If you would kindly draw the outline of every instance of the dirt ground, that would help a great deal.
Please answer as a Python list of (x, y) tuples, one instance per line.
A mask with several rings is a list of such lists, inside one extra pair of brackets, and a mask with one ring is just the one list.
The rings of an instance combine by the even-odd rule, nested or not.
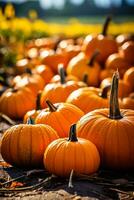
[[(97, 173), (90, 176), (82, 175), (78, 175), (74, 174), (71, 182), (67, 179), (57, 177), (48, 173), (48, 172), (43, 169), (38, 169), (30, 170), (20, 169), (10, 166), (6, 165), (3, 161), (0, 155), (0, 200), (60, 200), (117, 200), (134, 200), (134, 172), (124, 173), (102, 170), (102, 169)], [(6, 122), (0, 119), (0, 138), (6, 129), (11, 126), (9, 122)]]

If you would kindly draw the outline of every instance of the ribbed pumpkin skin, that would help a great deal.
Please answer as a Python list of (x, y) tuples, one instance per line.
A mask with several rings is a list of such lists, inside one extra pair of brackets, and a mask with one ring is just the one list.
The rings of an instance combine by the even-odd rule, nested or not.
[(7, 115), (12, 118), (16, 119), (21, 118), (25, 115), (26, 112), (30, 110), (35, 109), (36, 105), (36, 97), (32, 91), (28, 88), (24, 87), (19, 89), (15, 92), (13, 92), (12, 89), (8, 89), (4, 92), (0, 98), (0, 112), (1, 112)]
[(102, 108), (107, 108), (108, 106), (108, 98), (103, 98), (99, 96), (99, 93), (102, 91), (98, 88), (89, 87), (84, 87), (86, 88), (81, 88), (71, 93), (67, 99), (66, 103), (70, 103), (76, 106), (81, 109), (84, 113), (87, 113), (95, 109)]
[(109, 113), (109, 109), (99, 109), (89, 113), (80, 119), (80, 120), (77, 125), (77, 129), (78, 137), (81, 137), (89, 140), (94, 143), (97, 147), (99, 151), (101, 159), (101, 163), (103, 167), (111, 169), (119, 170), (123, 170), (134, 169), (134, 155), (133, 157), (134, 151), (134, 111), (130, 110), (124, 110), (126, 109), (121, 110), (121, 112), (123, 116), (123, 118), (116, 120), (108, 118)]
[(59, 139), (52, 142), (47, 148), (44, 155), (44, 164), (46, 168), (49, 172), (54, 174), (58, 176), (69, 176), (70, 173), (72, 169), (76, 172), (78, 173), (85, 174), (90, 174), (95, 172), (98, 170), (100, 162), (100, 158), (97, 149), (94, 144), (89, 141), (86, 140), (79, 137), (77, 142), (71, 142), (66, 139), (68, 138), (62, 138), (64, 139)]
[(49, 143), (50, 143), (54, 140), (59, 138), (55, 130), (53, 130), (50, 126), (44, 125), (38, 125), (20, 124), (22, 125), (17, 125), (10, 128), (5, 132), (2, 138), (1, 143), (1, 153), (4, 160), (14, 166), (31, 168), (34, 167), (41, 167), (43, 163), (43, 158), (44, 152)]
[(64, 84), (58, 83), (51, 83), (45, 86), (45, 87), (42, 93), (41, 98), (41, 106), (42, 108), (46, 108), (47, 106), (47, 104), (45, 103), (47, 99), (48, 99), (54, 103), (65, 102), (70, 93), (77, 89), (81, 87), (85, 87), (87, 85), (82, 82), (73, 81), (69, 81)]
[(55, 129), (60, 137), (67, 137), (70, 127), (72, 124), (77, 122), (84, 114), (80, 109), (73, 105), (66, 103), (62, 103), (58, 104), (53, 104), (58, 108), (55, 112), (51, 112), (48, 108), (41, 111), (41, 113), (36, 117), (35, 122), (37, 124), (47, 124), (51, 126), (51, 127)]

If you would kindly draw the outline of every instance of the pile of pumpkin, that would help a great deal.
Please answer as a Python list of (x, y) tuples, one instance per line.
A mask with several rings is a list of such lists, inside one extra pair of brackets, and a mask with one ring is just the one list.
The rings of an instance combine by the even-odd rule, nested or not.
[[(59, 41), (49, 38), (33, 40), (25, 46), (24, 58), (18, 61), (16, 65), (16, 70), (18, 74), (10, 81), (10, 87), (0, 97), (0, 111), (13, 119), (23, 119), (23, 124), (13, 126), (6, 131), (3, 136), (1, 142), (1, 153), (4, 160), (14, 166), (31, 168), (32, 167), (42, 167), (44, 163), (44, 167), (50, 172), (59, 176), (68, 176), (72, 169), (78, 173), (90, 174), (96, 172), (100, 166), (106, 168), (116, 170), (128, 170), (134, 168), (134, 66), (134, 42), (132, 36), (121, 35), (115, 38), (111, 36), (107, 35), (107, 28), (111, 18), (107, 18), (101, 34), (97, 35), (88, 35), (85, 39), (79, 38), (77, 40), (69, 39)], [(119, 73), (121, 78), (119, 80)]]

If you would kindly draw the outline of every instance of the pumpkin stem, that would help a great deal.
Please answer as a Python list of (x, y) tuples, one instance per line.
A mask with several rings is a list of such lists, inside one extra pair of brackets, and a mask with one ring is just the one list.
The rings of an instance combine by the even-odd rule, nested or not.
[(31, 124), (34, 125), (35, 123), (34, 124), (34, 119), (31, 117), (30, 116), (27, 120), (27, 124)]
[(83, 82), (87, 84), (88, 84), (88, 74), (85, 73), (83, 77)]
[(95, 50), (90, 59), (88, 63), (89, 66), (93, 66), (94, 62), (96, 58), (99, 54), (100, 52), (97, 50)]
[(112, 81), (111, 87), (110, 100), (110, 107), (109, 114), (109, 118), (114, 119), (120, 119), (124, 117), (121, 115), (121, 114), (119, 106), (118, 97), (118, 87), (119, 73), (120, 72), (116, 71), (113, 76)]
[(69, 135), (69, 137), (68, 141), (75, 142), (79, 141), (78, 140), (76, 134), (76, 124), (72, 124), (74, 125), (71, 125)]
[(111, 16), (108, 16), (105, 21), (103, 26), (102, 35), (105, 36), (107, 35), (107, 32), (109, 24), (111, 20)]
[(50, 100), (46, 100), (46, 103), (48, 107), (51, 112), (55, 112), (57, 109), (56, 105), (55, 107), (54, 105)]
[(63, 64), (59, 64), (58, 68), (58, 72), (60, 76), (60, 82), (61, 84), (65, 84), (66, 83), (65, 76), (66, 78), (65, 70), (63, 66)]
[(31, 69), (27, 68), (25, 70), (26, 74), (27, 73), (31, 75), (32, 75), (32, 73)]
[(107, 99), (108, 91), (110, 90), (111, 84), (108, 85), (104, 87), (99, 95), (101, 97), (105, 99), (106, 97)]
[(36, 110), (41, 110), (40, 100), (42, 92), (41, 94), (41, 91), (39, 91), (36, 99)]

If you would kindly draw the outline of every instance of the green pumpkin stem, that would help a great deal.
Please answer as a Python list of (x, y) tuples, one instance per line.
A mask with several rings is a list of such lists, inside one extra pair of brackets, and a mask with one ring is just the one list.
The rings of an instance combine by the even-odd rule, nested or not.
[(78, 140), (76, 134), (76, 124), (73, 124), (70, 128), (69, 137), (68, 141), (75, 142), (79, 141)]
[(97, 56), (99, 55), (99, 51), (97, 50), (95, 50), (90, 59), (88, 63), (89, 66), (93, 66)]
[(66, 82), (65, 78), (66, 78), (65, 70), (63, 66), (63, 64), (59, 64), (58, 68), (58, 72), (60, 76), (60, 82), (61, 84), (65, 84)]
[(34, 124), (34, 119), (31, 117), (30, 116), (27, 120), (27, 124), (29, 124), (34, 125), (35, 123)]
[(108, 95), (108, 91), (110, 90), (111, 84), (108, 85), (104, 87), (99, 95), (101, 97), (105, 99), (106, 99)]
[(111, 18), (112, 17), (108, 16), (105, 21), (103, 26), (102, 35), (105, 36), (107, 35), (107, 32), (109, 24), (111, 20)]
[(36, 100), (36, 110), (41, 110), (40, 100), (41, 96), (41, 92), (38, 92), (38, 94)]
[(120, 119), (124, 117), (121, 115), (121, 114), (119, 106), (118, 97), (118, 87), (119, 75), (118, 71), (116, 71), (113, 76), (112, 81), (111, 87), (110, 100), (110, 107), (109, 114), (109, 118), (114, 119)]
[(56, 105), (55, 107), (54, 105), (50, 100), (46, 100), (46, 103), (50, 111), (51, 112), (55, 112), (57, 109)]

